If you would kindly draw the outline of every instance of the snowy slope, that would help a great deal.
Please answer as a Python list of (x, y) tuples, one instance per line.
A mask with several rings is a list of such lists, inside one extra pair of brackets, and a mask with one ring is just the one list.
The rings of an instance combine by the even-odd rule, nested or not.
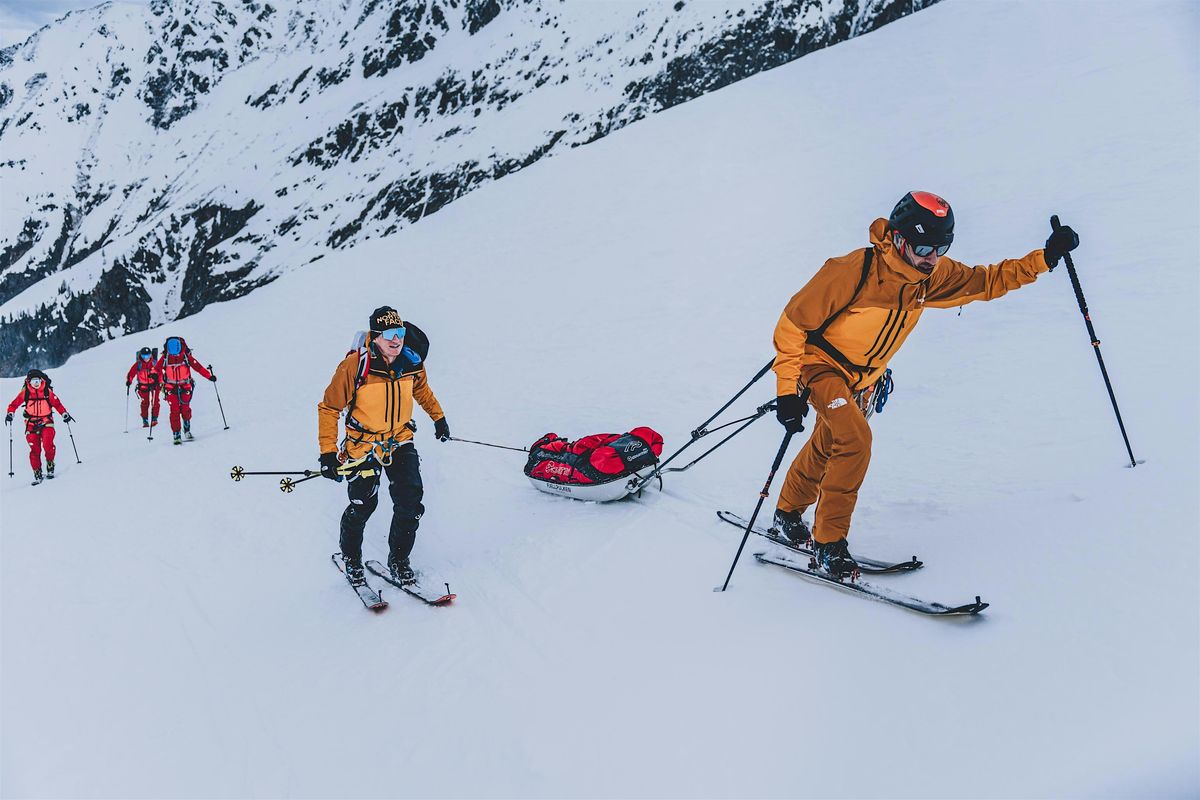
[[(83, 463), (76, 465), (63, 428), (60, 479), (33, 489), (17, 441), (17, 478), (0, 480), (1, 792), (4, 796), (237, 797), (258, 796), (1189, 797), (1200, 791), (1200, 620), (1196, 296), (1198, 94), (1195, 10), (1184, 4), (1116, 4), (951, 2), (684, 105), (480, 190), (395, 236), (366, 243), (162, 330), (101, 345), (51, 373), (69, 410)], [(993, 604), (979, 621), (947, 625), (814, 586), (744, 558), (727, 593), (714, 595), (739, 539), (712, 511), (750, 513), (781, 432), (764, 420), (704, 463), (637, 501), (596, 506), (535, 494), (520, 473), (520, 454), (436, 441), (419, 416), (427, 508), (414, 558), (450, 579), (460, 601), (434, 610), (397, 596), (382, 617), (367, 615), (328, 564), (344, 490), (315, 480), (284, 496), (270, 478), (231, 483), (228, 468), (295, 469), (315, 464), (315, 405), (334, 366), (373, 306), (390, 302), (431, 334), (430, 378), (457, 436), (523, 446), (548, 429), (569, 435), (652, 424), (675, 446), (769, 357), (771, 330), (787, 298), (828, 258), (864, 244), (868, 223), (916, 186), (943, 193), (956, 207), (955, 258), (983, 264), (1040, 247), (1054, 212), (1082, 234), (1076, 261), (1137, 455), (1147, 463), (1131, 471), (1064, 270), (997, 302), (929, 314), (894, 363), (898, 391), (874, 422), (874, 458), (855, 519), (852, 546), (870, 554), (923, 557), (926, 569), (888, 581), (908, 592), (956, 603), (980, 594)], [(211, 386), (197, 387), (195, 444), (180, 449), (122, 432), (121, 380), (136, 348), (181, 333), (216, 370), (231, 431), (222, 431)], [(383, 555), (386, 513), (368, 525), (367, 553)], [(766, 380), (730, 412), (745, 414), (773, 392)], [(896, 90), (896, 73), (916, 60), (923, 73)]]
[(877, 27), (929, 5), (933, 0), (816, 0), (782, 4), (767, 0), (720, 2), (527, 2), (523, 0), (327, 0), (274, 4), (253, 0), (159, 0), (148, 5), (106, 3), (47, 26), (22, 45), (0, 50), (0, 180), (6, 211), (0, 219), (0, 316), (11, 317), (0, 333), (0, 376), (20, 375), (31, 366), (60, 366), (71, 354), (116, 337), (190, 316), (212, 302), (240, 297), (279, 276), (359, 242), (392, 234), (476, 189), (549, 156), (595, 140), (650, 114)]

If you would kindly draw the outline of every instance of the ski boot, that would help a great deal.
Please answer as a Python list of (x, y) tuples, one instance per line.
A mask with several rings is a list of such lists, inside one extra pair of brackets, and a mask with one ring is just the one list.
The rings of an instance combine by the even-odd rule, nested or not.
[(34, 471), (34, 477), (31, 485), (35, 486), (39, 484), (43, 481), (43, 475), (42, 470), (38, 469)]
[(811, 533), (810, 529), (803, 519), (800, 511), (785, 511), (778, 509), (775, 512), (772, 530), (796, 547), (805, 546), (811, 541)]
[(181, 433), (178, 431), (173, 431), (173, 445), (181, 445), (182, 443)]
[(389, 570), (393, 579), (402, 584), (411, 584), (416, 583), (416, 574), (409, 562), (408, 558), (396, 558), (389, 555), (388, 564)]
[(858, 570), (858, 566), (849, 553), (845, 538), (828, 543), (814, 542), (813, 547), (813, 561), (816, 567), (839, 579), (853, 576)]
[(193, 441), (194, 438), (190, 430), (190, 420), (184, 420), (182, 424), (183, 424), (183, 434), (184, 438), (188, 441)]
[(158, 418), (156, 417), (152, 417), (148, 426), (152, 428), (158, 425)]
[(55, 467), (55, 462), (52, 460), (47, 460), (46, 467), (46, 471), (45, 475), (46, 479), (52, 479), (56, 476), (54, 475)]
[(358, 587), (366, 585), (364, 570), (361, 558), (353, 558), (342, 554), (345, 576), (350, 585), (354, 587)]
[(145, 428), (149, 428), (150, 426), (150, 419), (146, 417), (142, 417), (142, 427)]

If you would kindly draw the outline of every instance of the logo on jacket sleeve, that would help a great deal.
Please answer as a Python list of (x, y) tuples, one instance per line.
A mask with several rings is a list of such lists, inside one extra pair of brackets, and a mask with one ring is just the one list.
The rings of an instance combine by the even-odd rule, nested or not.
[(844, 398), (838, 397), (828, 404), (827, 408), (833, 410), (847, 405), (848, 401)]

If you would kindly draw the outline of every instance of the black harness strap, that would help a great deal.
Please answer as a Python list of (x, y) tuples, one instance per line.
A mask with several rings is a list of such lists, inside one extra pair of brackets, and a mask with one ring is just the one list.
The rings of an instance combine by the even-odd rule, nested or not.
[(824, 334), (828, 327), (839, 317), (849, 309), (863, 289), (868, 278), (873, 258), (873, 247), (865, 248), (861, 276), (851, 299), (840, 309), (832, 315), (819, 327), (812, 331), (807, 331), (807, 340), (824, 351), (844, 367), (860, 372), (867, 372), (867, 368), (854, 364), (843, 354), (825, 339)]

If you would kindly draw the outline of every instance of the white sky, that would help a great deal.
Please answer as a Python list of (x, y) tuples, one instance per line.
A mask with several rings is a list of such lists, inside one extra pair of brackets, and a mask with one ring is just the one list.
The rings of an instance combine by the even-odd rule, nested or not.
[[(5, 47), (22, 42), (30, 35), (41, 27), (59, 19), (69, 11), (92, 7), (102, 3), (86, 0), (0, 0), (0, 47)], [(118, 0), (122, 2), (135, 2), (143, 4), (150, 0)]]

